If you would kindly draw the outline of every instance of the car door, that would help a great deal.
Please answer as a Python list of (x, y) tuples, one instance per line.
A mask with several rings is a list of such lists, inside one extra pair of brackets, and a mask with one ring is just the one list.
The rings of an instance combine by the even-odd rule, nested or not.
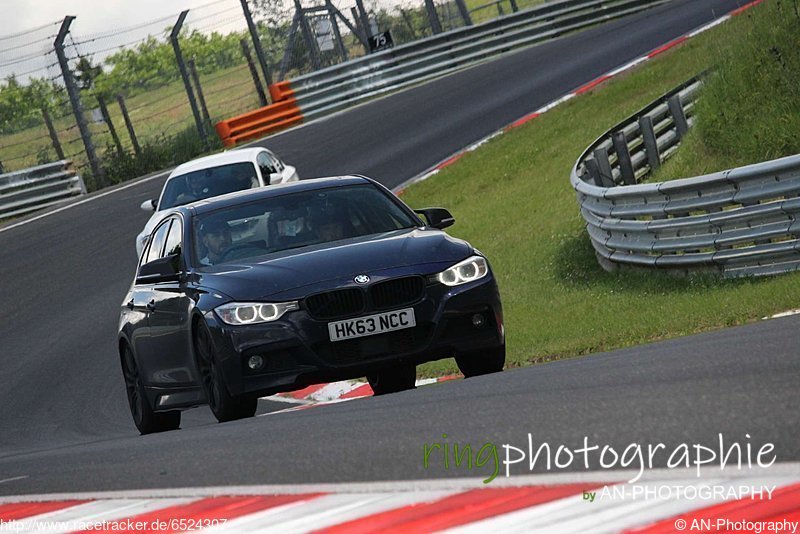
[[(177, 280), (153, 283), (152, 289), (149, 322), (151, 341), (151, 351), (158, 364), (159, 372), (152, 377), (152, 384), (164, 387), (184, 386), (194, 383), (194, 367), (191, 356), (190, 313), (192, 302), (187, 293), (187, 284), (184, 276)], [(185, 265), (182, 259), (183, 241), (183, 225), (181, 217), (176, 214), (168, 219), (169, 228), (160, 257), (178, 255), (178, 265)]]
[(150, 383), (150, 376), (158, 373), (158, 364), (152, 357), (152, 341), (150, 325), (150, 319), (153, 303), (153, 283), (144, 281), (138, 277), (138, 269), (149, 262), (159, 258), (165, 242), (169, 228), (169, 223), (156, 226), (150, 239), (146, 242), (137, 272), (137, 277), (131, 292), (131, 298), (126, 305), (131, 311), (128, 315), (132, 328), (130, 334), (130, 339), (135, 352), (138, 357), (138, 362), (143, 379), (146, 384)]

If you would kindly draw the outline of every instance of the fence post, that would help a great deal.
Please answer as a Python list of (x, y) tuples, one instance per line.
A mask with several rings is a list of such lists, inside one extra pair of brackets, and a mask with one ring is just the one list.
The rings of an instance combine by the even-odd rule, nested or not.
[(674, 121), (679, 140), (683, 138), (688, 132), (688, 123), (682, 106), (680, 100), (680, 96), (676, 94), (668, 99), (668, 106)]
[(3, 174), (5, 171), (1, 160), (0, 162), (0, 174)]
[(245, 58), (258, 95), (261, 106), (263, 107), (268, 105), (268, 101), (265, 94), (261, 81), (252, 58), (252, 56), (246, 39), (242, 38), (240, 42), (243, 54)]
[(98, 184), (102, 187), (106, 185), (104, 172), (98, 159), (88, 126), (85, 120), (78, 90), (68, 63), (64, 48), (64, 41), (75, 18), (74, 16), (66, 16), (61, 26), (54, 42), (54, 48), (71, 105), (93, 175)]
[(438, 34), (442, 32), (441, 24), (437, 14), (433, 0), (425, 0), (425, 6), (428, 16), (433, 34)]
[(653, 123), (652, 119), (649, 115), (644, 115), (639, 120), (640, 129), (642, 133), (646, 156), (651, 172), (654, 171), (660, 167), (660, 155)]
[(512, 12), (518, 12), (519, 10), (519, 8), (516, 2), (516, 0), (510, 0), (510, 4), (512, 9)]
[(622, 178), (625, 185), (633, 185), (636, 183), (635, 178), (635, 174), (632, 163), (624, 132), (619, 131), (612, 134), (612, 142), (618, 158), (618, 161)]
[(117, 101), (121, 110), (126, 127), (130, 137), (134, 152), (138, 158), (141, 154), (141, 149), (133, 127), (123, 96), (121, 94), (117, 96)]
[(321, 64), (316, 41), (313, 35), (300, 0), (294, 0), (294, 3), (299, 19), (300, 28), (310, 56), (315, 70), (321, 68)]
[(189, 102), (194, 118), (197, 130), (205, 149), (208, 150), (209, 146), (205, 130), (197, 105), (181, 51), (178, 36), (189, 10), (183, 10), (180, 14), (170, 34), (170, 40), (175, 54), (178, 67), (182, 78)]
[(332, 0), (325, 0), (325, 4), (328, 10), (328, 15), (332, 28), (336, 42), (337, 50), (343, 61), (348, 61), (348, 55), (342, 39), (339, 27), (336, 18), (335, 9), (331, 1)]
[(463, 19), (465, 26), (472, 26), (473, 24), (469, 12), (467, 8), (464, 0), (455, 0), (457, 6), (462, 19)]
[(207, 125), (211, 125), (211, 120), (205, 100), (195, 62), (193, 57), (188, 62), (190, 72), (201, 108), (205, 120)]
[(57, 135), (57, 131), (55, 129), (48, 111), (46, 107), (43, 107), (42, 110), (43, 117), (51, 139), (54, 148), (57, 156), (60, 160), (64, 160), (65, 158), (63, 150)]
[(114, 126), (111, 120), (110, 115), (108, 111), (106, 103), (104, 99), (101, 95), (96, 95), (98, 103), (102, 116), (108, 127), (110, 135), (116, 146), (118, 154), (123, 154), (123, 148)]
[(253, 21), (251, 12), (247, 0), (240, 0), (248, 28), (254, 47), (267, 86), (272, 85), (273, 82), (269, 66), (266, 59), (256, 25)]
[(371, 36), (369, 20), (362, 0), (356, 0), (356, 7), (358, 14), (357, 20), (359, 21), (363, 31), (364, 39), (367, 40)]

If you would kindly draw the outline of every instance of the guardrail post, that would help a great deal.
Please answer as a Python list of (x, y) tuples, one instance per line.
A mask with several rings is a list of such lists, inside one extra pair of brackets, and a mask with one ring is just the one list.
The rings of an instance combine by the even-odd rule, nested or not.
[(467, 8), (464, 0), (455, 0), (455, 2), (459, 11), (460, 15), (464, 22), (465, 26), (472, 26), (473, 24), (469, 12)]
[(252, 16), (247, 0), (241, 0), (241, 4), (251, 38), (253, 41), (254, 48), (262, 70), (266, 84), (270, 85), (273, 83), (270, 69), (264, 54), (257, 28), (253, 21)]
[(661, 163), (659, 149), (652, 119), (649, 115), (644, 115), (638, 120), (643, 139), (646, 157), (651, 171), (652, 172), (659, 168)]
[(54, 46), (64, 83), (84, 146), (94, 178), (100, 186), (106, 186), (104, 171), (98, 159), (88, 126), (85, 119), (78, 89), (69, 66), (64, 47), (64, 41), (70, 29), (72, 23), (76, 17), (66, 15), (54, 42)]
[(210, 125), (211, 121), (201, 85), (194, 58), (193, 58), (188, 61), (190, 74), (195, 87), (200, 105), (206, 124)]
[(177, 65), (183, 80), (184, 86), (194, 118), (196, 127), (204, 148), (209, 150), (209, 144), (194, 94), (183, 58), (179, 42), (178, 36), (189, 10), (183, 10), (180, 14), (170, 34), (170, 39), (176, 58)]
[(625, 185), (632, 185), (636, 183), (634, 171), (625, 135), (623, 132), (619, 131), (612, 134), (612, 142), (617, 156), (622, 178)]
[(46, 107), (43, 107), (42, 110), (43, 117), (56, 154), (59, 160), (64, 160), (65, 158), (63, 150), (57, 135), (57, 131), (55, 129), (48, 111)]
[(597, 165), (598, 171), (598, 176), (603, 187), (612, 187), (616, 185), (613, 179), (613, 174), (610, 163), (608, 149), (604, 147), (601, 147), (594, 150), (593, 157)]
[(242, 38), (240, 42), (243, 54), (245, 58), (259, 98), (259, 101), (262, 107), (269, 105), (259, 76), (252, 58), (249, 46), (247, 43), (246, 39)]
[(103, 119), (106, 123), (113, 141), (114, 141), (118, 154), (123, 154), (123, 148), (114, 126), (111, 119), (104, 99), (101, 95), (97, 95), (97, 99), (98, 103)]
[(3, 174), (5, 172), (4, 167), (2, 163), (2, 161), (0, 161), (0, 174)]
[(603, 187), (603, 182), (599, 172), (598, 166), (596, 161), (592, 158), (589, 158), (584, 161), (584, 164), (589, 175), (593, 181), (595, 185), (599, 187)]
[(425, 6), (428, 16), (433, 34), (438, 34), (442, 32), (441, 24), (437, 14), (433, 0), (425, 0)]
[(519, 11), (519, 8), (517, 4), (516, 0), (510, 0), (510, 4), (513, 12), (515, 13)]
[(134, 152), (137, 157), (141, 156), (141, 149), (132, 123), (123, 97), (122, 95), (117, 95), (117, 101), (121, 111), (127, 130), (129, 134)]
[(674, 121), (679, 140), (683, 138), (688, 132), (688, 124), (680, 99), (680, 95), (674, 95), (668, 99), (668, 106)]

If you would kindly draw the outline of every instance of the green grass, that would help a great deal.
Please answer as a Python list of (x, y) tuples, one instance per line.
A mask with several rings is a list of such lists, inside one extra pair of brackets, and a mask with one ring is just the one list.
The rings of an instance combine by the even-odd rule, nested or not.
[[(744, 323), (800, 305), (800, 274), (761, 279), (725, 280), (710, 276), (678, 278), (661, 273), (626, 270), (607, 274), (597, 264), (569, 182), (570, 169), (583, 149), (608, 128), (703, 69), (732, 43), (730, 35), (744, 34), (752, 20), (739, 16), (726, 27), (713, 29), (639, 69), (554, 109), (524, 126), (495, 139), (424, 182), (409, 187), (402, 198), (413, 207), (446, 206), (458, 220), (450, 233), (467, 240), (489, 256), (499, 284), (505, 308), (508, 365), (517, 366), (575, 356)], [(421, 375), (437, 375), (457, 370), (452, 359), (421, 366)]]
[(800, 36), (800, 1), (768, 1), (740, 16), (736, 23), (719, 28), (719, 43), (708, 50), (715, 59), (715, 70), (710, 76), (696, 107), (696, 125), (675, 155), (650, 180), (657, 181), (694, 176), (800, 153)]

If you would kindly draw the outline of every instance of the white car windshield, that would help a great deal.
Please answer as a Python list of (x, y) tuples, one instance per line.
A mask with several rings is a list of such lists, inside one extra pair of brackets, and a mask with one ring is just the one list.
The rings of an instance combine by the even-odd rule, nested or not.
[(171, 178), (167, 183), (158, 208), (159, 211), (192, 202), (237, 191), (258, 187), (259, 183), (255, 166), (250, 162), (241, 162), (206, 168)]

